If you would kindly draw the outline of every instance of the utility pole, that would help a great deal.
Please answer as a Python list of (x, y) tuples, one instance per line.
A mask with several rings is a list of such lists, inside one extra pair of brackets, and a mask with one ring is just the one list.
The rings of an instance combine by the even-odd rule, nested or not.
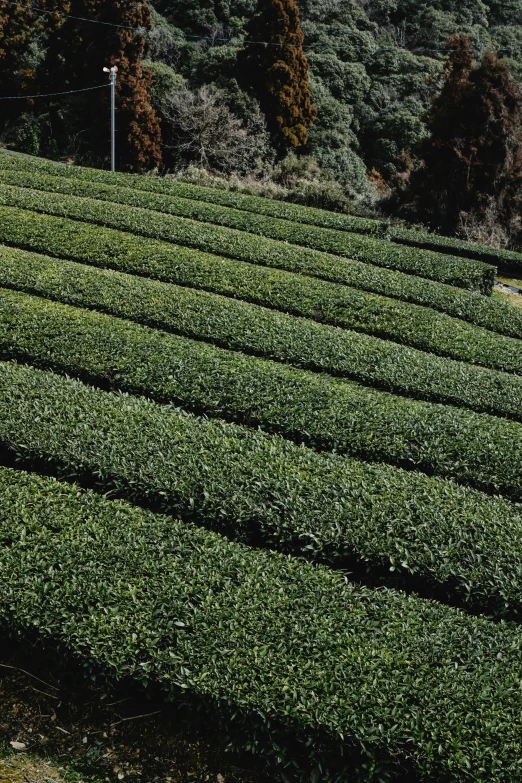
[(104, 67), (103, 71), (110, 74), (111, 92), (111, 171), (115, 173), (116, 163), (115, 126), (116, 119), (115, 116), (115, 92), (118, 69), (116, 65), (110, 68)]

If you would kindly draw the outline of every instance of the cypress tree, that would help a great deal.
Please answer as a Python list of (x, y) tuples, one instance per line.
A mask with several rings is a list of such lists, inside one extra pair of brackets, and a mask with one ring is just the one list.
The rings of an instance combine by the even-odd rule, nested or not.
[[(39, 14), (39, 10), (54, 12), (62, 0), (40, 0), (38, 9), (25, 2), (20, 5), (0, 5), (0, 96), (20, 96), (38, 93), (38, 73), (35, 67), (35, 52), (31, 47), (45, 33), (53, 29), (57, 19), (54, 13)], [(32, 99), (3, 101), (0, 122), (2, 129), (10, 128), (10, 136), (21, 116), (29, 117), (35, 112), (41, 111), (41, 106), (37, 106)]]
[(522, 187), (522, 136), (520, 130), (522, 106), (522, 94), (504, 62), (491, 52), (486, 53), (481, 64), (477, 67), (466, 36), (458, 36), (448, 41), (449, 57), (444, 70), (444, 83), (441, 91), (435, 98), (425, 118), (429, 135), (420, 145), (417, 153), (424, 164), (413, 176), (405, 198), (410, 215), (445, 233), (454, 233), (458, 226), (461, 213), (473, 213), (479, 218), (493, 201), (501, 222), (508, 224), (512, 217), (516, 196)]
[(303, 50), (304, 35), (300, 23), (299, 13), (295, 0), (258, 0), (257, 10), (247, 27), (247, 44), (239, 58), (242, 79), (245, 85), (255, 93), (266, 116), (269, 129), (280, 149), (304, 147), (308, 140), (308, 129), (314, 122), (317, 112), (316, 108), (312, 105), (308, 79), (309, 65)]
[[(66, 19), (50, 38), (48, 58), (42, 69), (42, 79), (55, 90), (79, 89), (102, 83), (108, 77), (103, 72), (103, 66), (118, 66), (117, 93), (117, 163), (119, 168), (139, 171), (154, 168), (161, 160), (159, 121), (150, 104), (151, 75), (142, 65), (141, 60), (144, 50), (144, 36), (137, 28), (151, 29), (150, 9), (145, 1), (137, 3), (131, 0), (62, 0), (62, 13), (123, 26), (119, 28)], [(85, 93), (68, 99), (65, 112), (63, 100), (54, 105), (53, 123), (61, 138), (60, 144), (62, 148), (71, 137), (77, 140), (77, 152), (85, 161), (97, 164), (108, 162), (109, 148), (109, 89)]]
[(35, 75), (31, 68), (24, 63), (24, 57), (30, 42), (35, 22), (35, 14), (31, 9), (12, 5), (0, 6), (0, 94), (5, 95), (19, 94), (20, 89), (26, 87), (27, 83), (33, 80)]

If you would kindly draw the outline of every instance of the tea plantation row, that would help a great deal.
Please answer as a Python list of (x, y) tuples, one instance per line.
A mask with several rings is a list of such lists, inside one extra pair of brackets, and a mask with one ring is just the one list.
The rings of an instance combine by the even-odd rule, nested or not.
[[(163, 277), (175, 277), (184, 285), (213, 290), (223, 294), (321, 322), (376, 335), (440, 355), (507, 372), (522, 374), (522, 344), (520, 340), (500, 335), (432, 310), (348, 287), (276, 270), (271, 270), (240, 262), (228, 262), (229, 268), (218, 262), (204, 264), (203, 269), (194, 268), (194, 262), (191, 258), (184, 266), (178, 263), (177, 274), (170, 274), (166, 269)], [(120, 248), (111, 253), (110, 266), (144, 273), (142, 255), (134, 250), (134, 263), (129, 263), (129, 254)], [(97, 263), (106, 256), (105, 240), (94, 231), (88, 252), (78, 245), (75, 255), (86, 260), (93, 258)], [(0, 235), (14, 240), (21, 235), (23, 245), (23, 223), (17, 221), (14, 229), (10, 228), (12, 221), (6, 221)], [(65, 256), (65, 247), (71, 244), (69, 232), (64, 243), (60, 244), (60, 236), (55, 233), (50, 243), (57, 256)], [(33, 223), (29, 214), (26, 219), (29, 226)], [(33, 233), (30, 227), (27, 234)]]
[[(29, 187), (33, 195), (46, 192), (98, 201), (103, 198), (103, 203), (118, 204), (101, 224), (122, 228), (121, 217), (134, 215), (133, 233), (165, 239), (223, 255), (250, 261), (267, 255), (273, 250), (290, 251), (285, 245), (303, 233), (303, 226), (295, 223), (295, 237), (289, 230), (291, 223), (280, 221), (281, 231), (271, 231), (264, 227), (262, 236), (245, 232), (245, 219), (229, 219), (227, 227), (203, 221), (208, 218), (211, 205), (206, 207), (200, 202), (184, 199), (168, 200), (171, 207), (169, 215), (176, 214), (179, 220), (174, 221), (162, 211), (156, 212), (149, 208), (156, 199), (166, 203), (167, 198), (137, 191), (47, 175), (31, 174), (29, 180), (26, 172), (7, 171), (0, 168), (0, 181), (6, 188)], [(317, 250), (341, 253), (348, 258), (412, 274), (484, 293), (491, 293), (494, 281), (495, 268), (486, 264), (402, 246), (355, 235), (340, 233), (342, 242), (327, 241), (315, 243)], [(249, 212), (231, 211), (236, 216), (248, 216)], [(298, 253), (298, 246), (292, 246), (291, 253)], [(90, 219), (87, 211), (82, 219)], [(307, 248), (301, 248), (305, 258)], [(21, 202), (13, 203), (19, 206), (26, 206)], [(214, 206), (214, 210), (227, 209)], [(128, 209), (122, 214), (123, 206)]]
[(274, 436), (215, 420), (199, 419), (181, 411), (139, 399), (92, 389), (76, 381), (16, 364), (0, 363), (0, 441), (8, 458), (40, 471), (46, 464), (56, 477), (78, 480), (103, 493), (108, 492), (223, 532), (232, 538), (314, 558), (334, 565), (367, 564), (368, 569), (396, 570), (403, 583), (463, 605), (519, 620), (522, 607), (522, 518), (519, 506), (449, 482), (383, 465), (372, 465), (329, 454), (319, 454)]
[(148, 177), (119, 173), (114, 174), (103, 171), (11, 156), (5, 154), (0, 157), (0, 166), (4, 168), (69, 177), (91, 182), (128, 187), (138, 190), (191, 199), (304, 224), (368, 235), (421, 248), (484, 261), (500, 268), (522, 270), (522, 255), (516, 252), (473, 244), (453, 237), (446, 237), (416, 229), (411, 229), (383, 220), (367, 219), (262, 197), (258, 197), (223, 189), (191, 185), (166, 178)]
[(522, 428), (516, 423), (478, 415), (456, 408), (419, 402), (259, 359), (153, 330), (130, 322), (0, 288), (0, 355), (74, 376), (97, 385), (150, 396), (159, 401), (176, 402), (187, 409), (249, 425), (257, 425), (314, 448), (417, 469), (522, 500)]
[(364, 383), (417, 398), (448, 403), (509, 418), (522, 419), (522, 377), (439, 357), (377, 338), (329, 326), (214, 294), (63, 260), (58, 260), (15, 248), (0, 246), (0, 285), (83, 307), (95, 309), (157, 328), (300, 367), (355, 379)]
[(462, 782), (512, 783), (521, 776), (521, 699), (522, 638), (519, 630), (473, 618), (435, 603), (389, 591), (372, 591), (345, 583), (340, 575), (270, 552), (253, 551), (203, 530), (32, 475), (0, 468), (0, 618), (18, 633), (39, 628), (43, 638), (53, 638), (106, 676), (158, 683), (168, 696), (212, 709), (217, 726), (236, 725), (236, 746), (242, 738), (252, 752), (282, 758), (290, 776), (302, 767), (302, 780), (310, 780), (310, 771), (323, 782), (392, 780), (414, 770), (417, 779), (457, 780)]
[[(309, 285), (342, 299), (346, 286), (421, 305), (438, 311), (506, 336), (522, 338), (522, 311), (480, 294), (390, 270), (380, 269), (348, 260), (340, 265), (327, 256), (325, 264), (304, 267), (289, 249), (288, 255), (271, 255), (266, 259), (267, 267), (257, 265), (108, 228), (86, 224), (78, 221), (0, 205), (0, 241), (58, 256), (96, 263), (163, 280), (205, 289), (229, 295), (253, 296), (252, 287), (267, 285), (267, 281), (294, 280), (296, 285)], [(253, 281), (250, 287), (240, 288), (245, 278)], [(316, 277), (330, 281), (322, 287)], [(278, 273), (278, 269), (299, 274)], [(332, 286), (337, 282), (344, 286)]]

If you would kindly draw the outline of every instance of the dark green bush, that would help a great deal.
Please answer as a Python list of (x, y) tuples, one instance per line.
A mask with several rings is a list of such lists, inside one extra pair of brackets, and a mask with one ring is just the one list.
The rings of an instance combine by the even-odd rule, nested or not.
[(455, 255), (466, 258), (479, 259), (486, 263), (493, 264), (501, 271), (516, 272), (522, 272), (522, 253), (505, 249), (473, 244), (455, 237), (445, 237), (427, 232), (421, 232), (416, 230), (403, 228), (399, 226), (392, 226), (389, 235), (393, 241), (416, 247), (428, 249), (437, 252), (450, 252)]
[(438, 604), (392, 591), (373, 591), (346, 583), (339, 574), (270, 552), (255, 551), (227, 541), (218, 535), (35, 475), (0, 468), (0, 619), (19, 633), (37, 630), (107, 676), (158, 684), (167, 697), (190, 704), (213, 706), (216, 723), (235, 741), (239, 732), (250, 750), (276, 762), (273, 772), (286, 772), (287, 779), (330, 783), (402, 780), (409, 769), (418, 780), (442, 780), (463, 783), (513, 783), (521, 775), (521, 698), (522, 638), (518, 629), (470, 617)]
[(511, 418), (522, 419), (522, 381), (521, 377), (436, 356), (370, 336), (322, 324), (216, 294), (186, 288), (109, 270), (101, 270), (74, 262), (55, 259), (0, 245), (0, 285), (64, 302), (102, 311), (151, 326), (296, 366), (359, 380), (367, 384), (421, 399), (439, 401)]
[(51, 470), (59, 477), (83, 481), (104, 493), (109, 492), (223, 532), (234, 538), (340, 565), (367, 564), (368, 569), (395, 569), (405, 582), (436, 596), (442, 592), (453, 601), (489, 612), (519, 619), (522, 607), (522, 522), (521, 507), (445, 481), (383, 465), (370, 465), (340, 456), (320, 454), (277, 437), (216, 420), (199, 419), (168, 406), (162, 406), (140, 399), (94, 390), (77, 382), (30, 368), (0, 362), (0, 445), (23, 465)]
[[(178, 268), (178, 281), (185, 285), (213, 290), (226, 295), (331, 325), (375, 335), (440, 355), (506, 372), (522, 374), (522, 341), (500, 335), (433, 310), (356, 289), (279, 270), (271, 270), (242, 262), (219, 261), (203, 259), (202, 269), (193, 268), (199, 259), (192, 259), (182, 268)], [(5, 221), (4, 229), (0, 228), (0, 237), (13, 241), (16, 236), (24, 233), (24, 224), (28, 218), (24, 221)], [(95, 245), (105, 244), (95, 229), (90, 247), (91, 254)], [(55, 236), (51, 243), (57, 255), (64, 255), (64, 249), (58, 245), (59, 237)], [(122, 253), (122, 248), (112, 257), (110, 265), (115, 268)], [(77, 245), (76, 256), (87, 260), (83, 245)], [(65, 241), (71, 245), (71, 236)]]
[[(282, 269), (309, 277), (322, 279), (428, 307), (507, 336), (522, 338), (522, 312), (508, 305), (476, 293), (398, 272), (347, 260), (340, 263), (331, 256), (306, 250), (304, 259), (299, 248), (281, 248), (246, 266), (244, 262), (156, 240), (106, 228), (95, 227), (55, 216), (0, 206), (0, 241), (59, 256), (122, 268), (152, 277), (235, 296), (244, 280), (256, 279), (256, 290), (266, 285), (266, 281), (285, 280), (259, 267)], [(78, 216), (83, 205), (69, 198), (66, 211)], [(64, 211), (63, 199), (54, 195), (45, 208), (50, 209), (60, 201), (60, 211)], [(344, 289), (329, 287), (323, 289), (341, 296)], [(244, 298), (252, 297), (254, 293), (246, 287), (241, 294)]]
[(71, 375), (100, 386), (150, 396), (159, 401), (174, 402), (196, 412), (266, 429), (314, 448), (417, 469), (522, 500), (522, 427), (518, 424), (449, 407), (406, 399), (338, 380), (163, 333), (98, 313), (81, 310), (0, 288), (0, 357), (15, 359)]
[(414, 229), (408, 229), (389, 221), (362, 218), (315, 208), (309, 208), (276, 200), (208, 187), (194, 186), (168, 179), (116, 173), (116, 177), (106, 172), (78, 167), (66, 167), (46, 161), (32, 161), (1, 155), (0, 167), (26, 170), (77, 178), (83, 180), (124, 186), (149, 192), (194, 199), (303, 224), (367, 235), (425, 249), (482, 261), (502, 269), (522, 270), (522, 254), (511, 251), (476, 245), (454, 237), (447, 237)]
[[(465, 261), (459, 258), (394, 244), (382, 240), (300, 224), (210, 204), (92, 182), (85, 180), (31, 173), (29, 182), (27, 172), (0, 169), (0, 183), (28, 187), (33, 190), (101, 200), (135, 207), (133, 232), (190, 245), (222, 254), (249, 260), (259, 254), (259, 245), (268, 253), (267, 236), (276, 241), (311, 247), (321, 251), (412, 274), (484, 293), (491, 293), (495, 269), (481, 262)], [(197, 221), (191, 233), (186, 224), (176, 225), (165, 213)], [(141, 208), (148, 208), (148, 213), (137, 212)], [(109, 217), (107, 225), (115, 225)]]

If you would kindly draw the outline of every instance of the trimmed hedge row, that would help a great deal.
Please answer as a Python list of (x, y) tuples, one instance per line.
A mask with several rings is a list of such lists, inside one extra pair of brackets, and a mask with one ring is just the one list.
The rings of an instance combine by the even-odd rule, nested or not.
[[(491, 293), (496, 269), (482, 262), (464, 261), (459, 258), (416, 249), (358, 235), (332, 231), (270, 218), (201, 202), (173, 198), (140, 191), (50, 175), (31, 174), (29, 184), (26, 172), (7, 171), (0, 168), (0, 182), (7, 185), (27, 187), (34, 190), (95, 199), (149, 210), (142, 217), (147, 226), (136, 223), (135, 232), (149, 234), (156, 219), (166, 221), (166, 213), (193, 221), (192, 230), (185, 224), (167, 238), (203, 249), (248, 260), (253, 256), (253, 250), (263, 242), (265, 252), (269, 251), (266, 236), (274, 242), (291, 242), (325, 252), (412, 274), (484, 293)], [(213, 238), (209, 247), (209, 229)], [(201, 235), (194, 236), (194, 231), (198, 229)]]
[[(234, 259), (220, 257), (191, 248), (173, 246), (169, 243), (58, 217), (0, 205), (0, 241), (58, 256), (125, 269), (169, 282), (192, 286), (234, 296), (240, 289), (242, 298), (249, 298), (270, 281), (291, 278), (279, 276), (279, 268), (312, 278), (310, 285), (314, 285), (316, 277), (431, 308), (506, 336), (522, 338), (522, 312), (508, 305), (472, 292), (397, 272), (348, 261), (341, 266), (329, 257), (319, 254), (320, 262), (309, 260), (306, 269), (290, 250), (287, 254), (272, 255), (263, 261), (268, 269)], [(330, 285), (321, 289), (335, 295), (342, 296), (343, 289)], [(301, 286), (307, 284), (293, 275), (291, 279)], [(249, 287), (243, 283), (249, 279), (256, 282)]]
[(95, 312), (85, 311), (0, 288), (0, 356), (59, 371), (102, 386), (150, 396), (159, 401), (174, 402), (199, 413), (225, 418), (242, 424), (256, 425), (319, 450), (335, 451), (367, 460), (386, 462), (452, 478), (460, 482), (522, 500), (522, 427), (518, 424), (444, 406), (410, 400), (322, 376), (177, 337)]
[(59, 163), (41, 160), (29, 160), (11, 156), (7, 154), (0, 154), (0, 168), (8, 170), (18, 170), (41, 173), (103, 184), (116, 185), (146, 192), (186, 198), (286, 220), (325, 228), (373, 235), (380, 238), (386, 238), (389, 225), (387, 221), (361, 218), (263, 197), (259, 197), (211, 187), (198, 186), (177, 181), (167, 177), (153, 177), (106, 171), (77, 166), (69, 166)]
[(485, 263), (492, 264), (499, 270), (503, 270), (511, 272), (522, 272), (522, 254), (518, 252), (475, 244), (453, 237), (446, 237), (431, 233), (408, 229), (392, 225), (388, 236), (392, 241), (420, 248), (424, 248), (436, 252), (448, 252), (460, 257), (481, 260)]
[(190, 185), (170, 179), (119, 173), (114, 174), (104, 171), (60, 164), (52, 162), (27, 160), (0, 155), (0, 166), (4, 168), (39, 172), (108, 184), (115, 184), (149, 192), (188, 198), (291, 221), (325, 228), (365, 234), (412, 246), (483, 261), (503, 269), (522, 271), (522, 254), (511, 251), (483, 246), (417, 229), (408, 229), (387, 220), (366, 219), (266, 198), (253, 196), (215, 188)]
[[(503, 336), (435, 311), (344, 286), (280, 271), (261, 268), (242, 262), (228, 262), (229, 268), (216, 262), (204, 264), (203, 269), (195, 269), (192, 258), (180, 271), (178, 278), (182, 284), (211, 290), (273, 309), (308, 318), (323, 323), (375, 335), (439, 355), (506, 372), (522, 374), (522, 341)], [(0, 232), (0, 236), (18, 244), (16, 237), (24, 234), (24, 223), (13, 223), (11, 218)], [(105, 249), (105, 241), (95, 230), (90, 254), (86, 253), (83, 245), (77, 245), (75, 256), (86, 259), (98, 245)], [(55, 235), (51, 244), (57, 255), (64, 255), (59, 235)], [(128, 254), (121, 248), (111, 260), (111, 267), (122, 266), (118, 262), (122, 254), (128, 262)], [(139, 269), (142, 256), (140, 251), (134, 264)], [(71, 245), (71, 236), (67, 236), (66, 244)], [(32, 219), (26, 216), (26, 222)]]
[(40, 468), (44, 464), (59, 477), (87, 482), (90, 486), (222, 532), (242, 542), (256, 543), (347, 567), (354, 560), (370, 569), (395, 569), (407, 585), (413, 577), (415, 587), (446, 594), (462, 605), (517, 619), (522, 618), (522, 507), (453, 483), (384, 465), (373, 465), (330, 454), (319, 454), (277, 437), (217, 420), (199, 419), (171, 407), (88, 388), (77, 381), (14, 364), (0, 363), (0, 440), (23, 465)]
[(168, 698), (198, 707), (203, 702), (233, 742), (274, 761), (273, 773), (285, 770), (290, 780), (355, 781), (407, 779), (452, 781), (462, 783), (512, 783), (521, 776), (521, 699), (522, 637), (519, 629), (471, 617), (438, 604), (392, 591), (373, 591), (346, 583), (342, 575), (270, 552), (256, 551), (225, 540), (218, 535), (38, 476), (0, 468), (0, 616), (4, 624), (22, 634), (38, 628), (41, 636), (58, 642), (92, 668), (108, 677), (158, 683)]
[(157, 328), (296, 366), (359, 380), (364, 383), (416, 398), (439, 401), (522, 421), (522, 377), (439, 357), (370, 336), (325, 325), (219, 295), (141, 278), (111, 270), (101, 270), (74, 262), (49, 258), (15, 248), (0, 246), (0, 286), (36, 294), (59, 301), (98, 310)]

